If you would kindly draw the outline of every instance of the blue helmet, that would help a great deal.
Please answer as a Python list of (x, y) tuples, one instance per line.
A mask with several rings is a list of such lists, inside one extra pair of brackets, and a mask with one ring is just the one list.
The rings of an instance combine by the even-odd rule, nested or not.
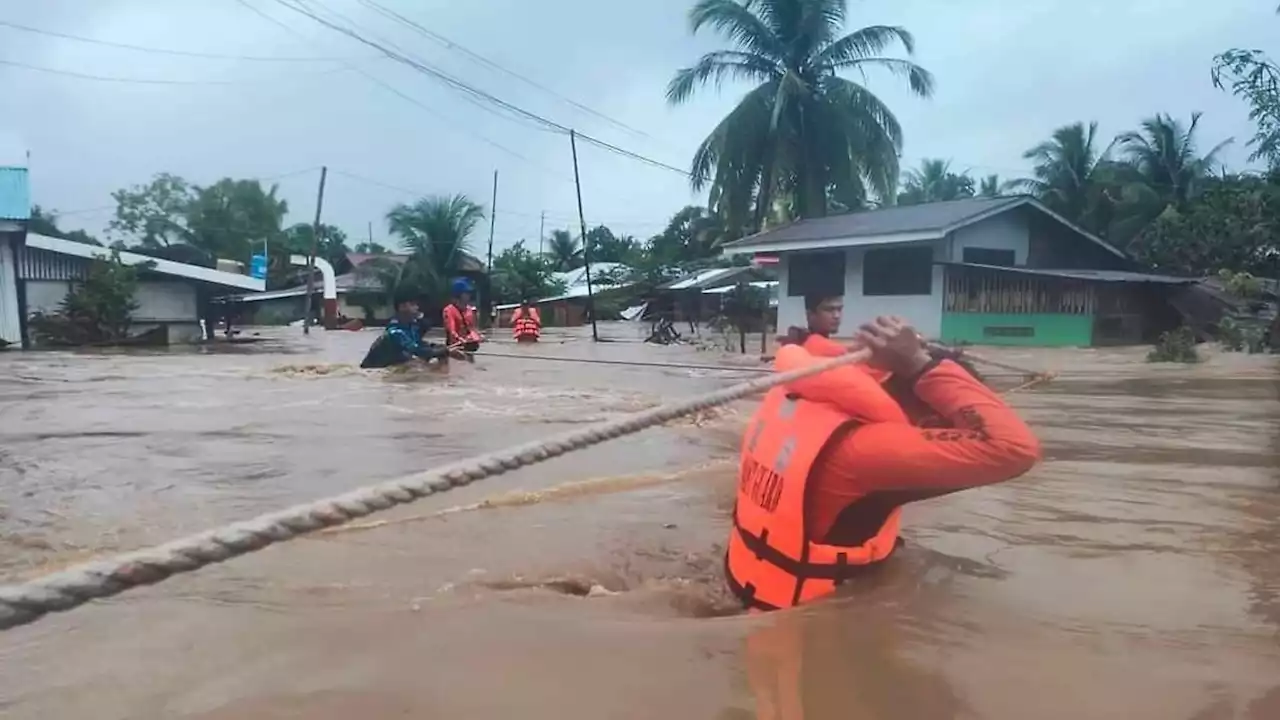
[(465, 293), (473, 293), (473, 284), (468, 278), (460, 277), (453, 280), (452, 285), (452, 294), (456, 296)]

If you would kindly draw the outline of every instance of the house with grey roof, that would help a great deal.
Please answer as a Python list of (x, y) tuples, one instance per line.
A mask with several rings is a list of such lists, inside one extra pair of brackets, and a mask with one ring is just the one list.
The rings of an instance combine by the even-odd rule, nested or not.
[(1125, 253), (1055, 213), (1031, 196), (1008, 196), (900, 206), (793, 222), (726, 244), (723, 252), (778, 258), (778, 327), (805, 326), (805, 295), (843, 296), (845, 308), (842, 335), (852, 335), (860, 323), (883, 313), (903, 316), (928, 337), (954, 343), (1044, 346), (1082, 346), (1144, 342), (1182, 322), (1170, 300), (1199, 279), (1144, 274)]

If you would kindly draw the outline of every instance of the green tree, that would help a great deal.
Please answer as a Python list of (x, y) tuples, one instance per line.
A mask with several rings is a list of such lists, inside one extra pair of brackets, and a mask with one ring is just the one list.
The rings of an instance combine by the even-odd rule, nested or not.
[(677, 265), (720, 257), (720, 245), (734, 237), (719, 217), (700, 206), (686, 206), (673, 215), (664, 231), (649, 240), (648, 252), (658, 264)]
[(1123, 242), (1133, 237), (1167, 208), (1184, 209), (1214, 176), (1219, 164), (1218, 155), (1232, 140), (1221, 142), (1203, 155), (1199, 154), (1196, 132), (1201, 113), (1192, 113), (1190, 124), (1186, 125), (1166, 114), (1158, 114), (1144, 120), (1139, 129), (1123, 133), (1116, 138), (1116, 146), (1124, 162), (1113, 167), (1112, 178), (1119, 191), (1118, 196), (1113, 192), (1116, 207), (1112, 223), (1107, 232), (1111, 238)]
[(1222, 90), (1228, 87), (1234, 96), (1246, 100), (1251, 107), (1250, 118), (1257, 126), (1257, 131), (1249, 143), (1252, 150), (1249, 160), (1264, 160), (1274, 172), (1280, 172), (1280, 67), (1260, 50), (1233, 49), (1217, 55), (1214, 59), (1211, 77), (1215, 86)]
[(545, 254), (554, 272), (566, 272), (584, 266), (583, 250), (579, 243), (568, 230), (554, 230), (547, 239)]
[[(291, 255), (309, 255), (312, 246), (313, 226), (309, 223), (296, 223), (277, 234), (268, 242), (268, 288), (288, 286), (302, 269), (291, 265)], [(326, 260), (333, 266), (336, 274), (348, 273), (351, 268), (346, 256), (350, 249), (346, 245), (346, 233), (333, 225), (321, 224), (320, 240), (317, 246), (317, 256)]]
[(55, 211), (46, 210), (37, 204), (32, 206), (28, 227), (30, 232), (50, 237), (66, 239), (84, 244), (101, 246), (101, 242), (83, 230), (63, 231), (58, 226), (59, 217)]
[(926, 70), (907, 60), (880, 55), (889, 47), (900, 44), (909, 54), (915, 49), (912, 35), (901, 27), (869, 26), (842, 36), (848, 0), (698, 0), (688, 15), (693, 33), (709, 26), (730, 40), (734, 48), (707, 53), (695, 65), (678, 71), (666, 90), (670, 104), (688, 101), (697, 87), (732, 79), (757, 83), (701, 144), (692, 159), (691, 176), (695, 191), (710, 184), (710, 207), (733, 227), (760, 228), (780, 196), (791, 196), (791, 213), (801, 217), (824, 216), (832, 198), (847, 207), (860, 207), (870, 194), (891, 199), (896, 188), (903, 131), (887, 105), (864, 86), (839, 75), (843, 70), (861, 73), (878, 68), (905, 78), (912, 92), (924, 98), (932, 93), (933, 79)]
[(978, 194), (983, 197), (1000, 197), (1004, 192), (1006, 187), (1006, 183), (1002, 183), (998, 174), (991, 174), (981, 179)]
[(263, 247), (264, 242), (279, 236), (283, 219), (288, 211), (287, 201), (277, 198), (278, 186), (264, 188), (258, 180), (238, 180), (224, 178), (210, 186), (196, 188), (186, 210), (186, 227), (192, 244), (213, 258), (228, 258), (247, 262), (252, 254)]
[(555, 279), (549, 261), (526, 249), (523, 240), (506, 249), (494, 258), (491, 275), (494, 297), (498, 303), (508, 303), (519, 302), (525, 299), (537, 299), (551, 297), (564, 292), (565, 286), (563, 282)]
[(186, 225), (187, 214), (194, 195), (194, 190), (184, 179), (168, 173), (159, 173), (150, 183), (116, 191), (111, 194), (117, 204), (115, 216), (108, 224), (108, 231), (117, 236), (120, 242), (128, 238), (141, 248), (159, 248), (190, 242), (191, 237)]
[(391, 233), (400, 239), (403, 247), (411, 255), (400, 273), (400, 283), (424, 298), (441, 299), (448, 297), (450, 279), (458, 275), (464, 256), (469, 248), (468, 238), (485, 216), (485, 209), (461, 193), (451, 196), (431, 196), (423, 198), (412, 204), (397, 205), (387, 215), (388, 227)]
[(924, 159), (919, 168), (908, 172), (903, 185), (903, 190), (898, 196), (897, 201), (899, 205), (908, 205), (955, 200), (975, 196), (973, 179), (966, 173), (953, 173), (950, 169), (950, 162), (940, 159)]
[(379, 255), (384, 254), (389, 254), (390, 250), (379, 243), (371, 241), (367, 241), (359, 243), (355, 247), (355, 252), (365, 254)]
[(1112, 196), (1108, 194), (1114, 165), (1110, 159), (1111, 144), (1100, 150), (1096, 122), (1086, 124), (1078, 122), (1055, 129), (1050, 139), (1028, 150), (1022, 157), (1033, 162), (1033, 177), (1011, 182), (1011, 187), (1034, 195), (1052, 210), (1067, 219), (1095, 232), (1104, 232), (1111, 220)]
[(145, 266), (140, 265), (130, 266), (122, 262), (118, 250), (112, 250), (109, 257), (92, 260), (84, 278), (74, 283), (60, 306), (59, 312), (53, 315), (35, 315), (30, 322), (38, 343), (57, 345), (77, 345), (115, 342), (128, 337), (133, 311), (137, 309), (135, 298), (139, 273)]
[(640, 243), (632, 236), (617, 236), (607, 226), (599, 225), (587, 232), (587, 237), (590, 244), (592, 262), (633, 263), (641, 250)]
[(1237, 175), (1207, 181), (1202, 193), (1181, 208), (1170, 205), (1129, 244), (1129, 250), (1134, 256), (1156, 270), (1173, 274), (1201, 275), (1225, 269), (1235, 273), (1246, 272), (1261, 276), (1273, 276), (1280, 265), (1280, 186), (1265, 178)]

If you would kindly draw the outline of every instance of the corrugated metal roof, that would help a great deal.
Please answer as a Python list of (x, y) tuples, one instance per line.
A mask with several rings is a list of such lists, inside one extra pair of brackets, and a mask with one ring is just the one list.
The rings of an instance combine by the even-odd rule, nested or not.
[(938, 263), (940, 264), (984, 270), (1097, 282), (1117, 282), (1170, 284), (1175, 285), (1200, 283), (1201, 278), (1191, 278), (1113, 270), (1044, 269), (998, 266), (970, 263)]
[(0, 220), (25, 221), (30, 220), (31, 201), (27, 168), (21, 167), (10, 167), (0, 166)]
[(897, 206), (812, 219), (801, 220), (736, 241), (724, 244), (726, 249), (747, 249), (753, 246), (809, 240), (863, 238), (908, 233), (939, 232), (973, 218), (1025, 203), (1030, 199), (1025, 196), (991, 198), (974, 198), (906, 206)]
[(743, 267), (715, 268), (701, 271), (687, 275), (673, 281), (657, 286), (661, 290), (689, 290), (713, 287), (717, 284), (743, 273), (753, 272), (753, 268), (749, 266)]
[[(265, 280), (184, 263), (151, 257), (131, 252), (122, 251), (118, 254), (122, 262), (128, 265), (149, 264), (154, 272), (217, 285), (261, 292), (265, 286)], [(28, 233), (26, 237), (27, 246), (63, 255), (93, 260), (108, 257), (113, 250), (101, 246), (89, 245), (63, 239)]]
[(1051, 211), (1036, 199), (1027, 195), (991, 198), (972, 198), (907, 206), (899, 206), (798, 221), (725, 244), (726, 254), (850, 247), (940, 239), (950, 232), (993, 216), (1025, 206), (1031, 207), (1070, 228), (1085, 239), (1098, 245), (1118, 257), (1125, 258), (1124, 253), (1106, 242)]

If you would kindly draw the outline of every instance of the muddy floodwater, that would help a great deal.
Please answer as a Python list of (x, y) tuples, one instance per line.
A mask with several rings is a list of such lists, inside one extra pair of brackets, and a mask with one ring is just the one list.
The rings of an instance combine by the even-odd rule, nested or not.
[[(1044, 440), (1046, 463), (1019, 481), (912, 506), (906, 513), (904, 549), (884, 572), (853, 585), (842, 597), (794, 612), (738, 615), (723, 591), (720, 570), (733, 487), (733, 452), (749, 403), (678, 422), (485, 481), (357, 522), (0, 634), (0, 718), (126, 719), (602, 718), (981, 720), (1276, 720), (1280, 715), (1280, 371), (1272, 358), (1211, 353), (1201, 366), (1148, 366), (1141, 350), (988, 351), (994, 359), (1062, 373), (1053, 383), (1009, 396)], [(593, 345), (582, 330), (551, 330), (534, 349), (494, 341), (474, 366), (456, 362), (449, 372), (364, 372), (355, 368), (374, 333), (262, 330), (256, 344), (196, 351), (0, 354), (0, 576), (10, 582), (642, 409), (756, 376), (689, 365), (759, 366), (758, 357), (640, 344), (635, 328), (601, 326), (612, 342)], [(520, 355), (670, 363), (662, 368), (524, 359)]]

